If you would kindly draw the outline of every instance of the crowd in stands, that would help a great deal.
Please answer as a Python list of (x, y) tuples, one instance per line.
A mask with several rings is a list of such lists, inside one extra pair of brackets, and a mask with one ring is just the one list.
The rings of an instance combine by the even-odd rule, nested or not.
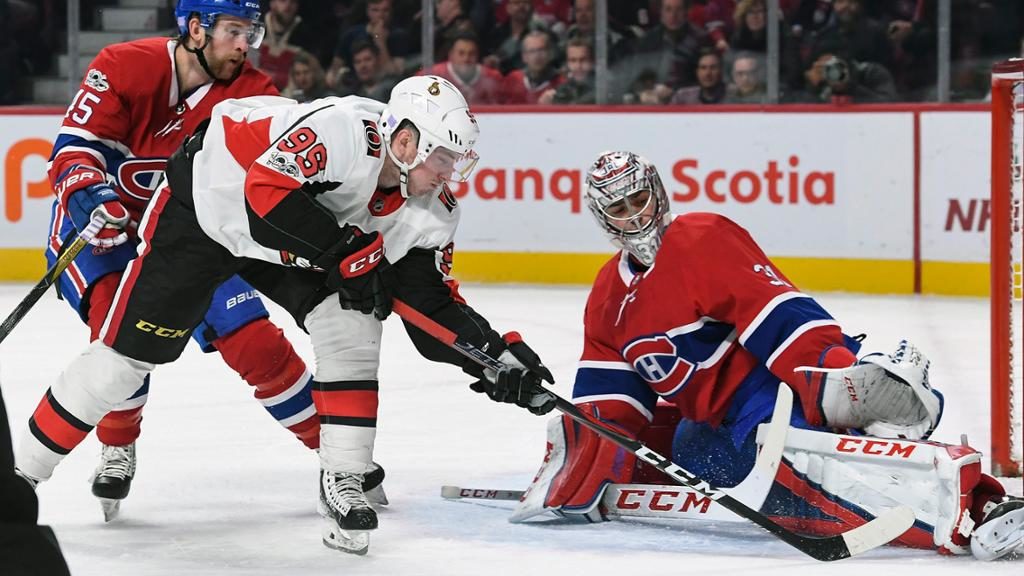
[[(938, 0), (779, 0), (780, 18), (773, 24), (768, 18), (766, 0), (607, 0), (608, 104), (676, 104), (765, 103), (768, 28), (778, 27), (780, 103), (930, 101), (937, 99)], [(262, 0), (267, 34), (254, 60), (285, 94), (300, 100), (352, 94), (385, 100), (392, 86), (403, 77), (426, 72), (446, 77), (462, 89), (472, 104), (586, 104), (595, 102), (595, 0)], [(991, 63), (1024, 53), (1024, 3), (1020, 0), (952, 0), (950, 93), (954, 101), (984, 100), (988, 94)], [(55, 0), (0, 0), (0, 22), (7, 30), (0, 37), (0, 66), (8, 79), (38, 72), (52, 54), (17, 32), (42, 29), (24, 20), (46, 16), (38, 6), (50, 6)], [(422, 2), (435, 3), (431, 66), (422, 69)], [(118, 0), (82, 0), (85, 12)]]

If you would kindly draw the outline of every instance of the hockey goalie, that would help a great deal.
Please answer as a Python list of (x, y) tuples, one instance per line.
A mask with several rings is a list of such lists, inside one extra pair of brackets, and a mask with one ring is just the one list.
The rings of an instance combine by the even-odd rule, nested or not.
[[(699, 213), (671, 216), (667, 196), (654, 165), (632, 152), (603, 153), (588, 170), (586, 200), (599, 225), (621, 251), (602, 268), (590, 293), (585, 314), (585, 340), (573, 391), (573, 401), (580, 409), (621, 433), (653, 447), (670, 446), (674, 462), (720, 488), (737, 485), (755, 463), (759, 425), (770, 417), (779, 386), (788, 386), (796, 394), (781, 463), (760, 510), (788, 528), (811, 534), (830, 535), (856, 527), (903, 503), (912, 507), (917, 521), (896, 543), (989, 560), (1013, 552), (1024, 539), (1024, 499), (1007, 496), (999, 481), (981, 472), (981, 454), (969, 446), (943, 444), (927, 440), (942, 416), (944, 398), (929, 385), (929, 360), (913, 345), (903, 340), (893, 352), (858, 355), (861, 341), (844, 335), (837, 321), (813, 299), (800, 292), (767, 257), (744, 229), (721, 215)], [(635, 456), (563, 415), (549, 424), (548, 457), (513, 515), (513, 521), (527, 520), (545, 512), (597, 521), (608, 517), (601, 498), (611, 485), (659, 481), (651, 468), (637, 465)]]

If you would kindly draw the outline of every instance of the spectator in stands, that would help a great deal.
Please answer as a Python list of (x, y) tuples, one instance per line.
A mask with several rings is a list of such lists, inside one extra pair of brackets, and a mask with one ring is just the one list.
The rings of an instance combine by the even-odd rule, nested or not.
[(528, 33), (523, 39), (521, 50), (524, 67), (510, 72), (504, 79), (504, 102), (508, 104), (537, 104), (541, 95), (548, 90), (555, 89), (564, 82), (564, 78), (552, 64), (554, 57), (553, 41), (548, 33), (540, 30)]
[[(574, 23), (566, 30), (562, 44), (564, 53), (568, 42), (574, 38), (583, 37), (594, 38), (596, 34), (595, 23), (594, 0), (575, 0), (574, 7)], [(608, 36), (607, 41), (609, 62), (613, 63), (619, 60), (629, 52), (631, 42), (636, 39), (630, 30), (619, 25), (609, 19), (608, 26)]]
[(399, 80), (397, 76), (387, 73), (381, 66), (380, 49), (378, 44), (363, 39), (352, 46), (353, 69), (344, 79), (339, 87), (340, 95), (355, 95), (373, 99), (387, 103), (392, 89)]
[(735, 0), (705, 0), (701, 2), (692, 2), (687, 12), (687, 18), (690, 22), (706, 31), (715, 47), (721, 54), (730, 49), (729, 39), (733, 32), (733, 17), (737, 4)]
[(392, 0), (366, 0), (366, 22), (351, 26), (340, 35), (334, 52), (334, 56), (327, 74), (329, 84), (336, 85), (339, 77), (345, 68), (354, 69), (354, 45), (361, 42), (372, 42), (377, 48), (379, 66), (384, 73), (391, 75), (400, 74), (405, 66), (404, 58), (415, 51), (410, 33), (403, 28), (396, 26), (392, 23)]
[(0, 0), (0, 105), (19, 104), (20, 98), (18, 91), (19, 80), (22, 74), (19, 53), (19, 48), (11, 32), (11, 11), (7, 0)]
[(295, 56), (291, 67), (289, 84), (283, 92), (284, 96), (294, 99), (299, 102), (306, 102), (325, 97), (335, 95), (328, 87), (325, 80), (325, 73), (317, 58), (308, 52), (300, 50)]
[(658, 84), (668, 86), (668, 96), (677, 88), (695, 83), (694, 73), (701, 49), (711, 45), (709, 38), (705, 32), (686, 20), (685, 0), (661, 0), (660, 13), (660, 24), (651, 29), (639, 39), (636, 45), (636, 62), (619, 67), (639, 73), (647, 72), (643, 83), (648, 83), (653, 72), (654, 87)]
[(764, 103), (766, 95), (764, 84), (764, 68), (761, 63), (761, 58), (753, 53), (741, 52), (734, 57), (731, 68), (731, 78), (732, 82), (728, 87), (724, 102), (734, 104)]
[(269, 11), (265, 16), (266, 33), (259, 50), (259, 68), (270, 76), (278, 89), (283, 90), (287, 85), (292, 64), (298, 51), (304, 49), (314, 54), (318, 52), (319, 40), (316, 34), (298, 13), (300, 6), (300, 0), (270, 0)]
[(565, 81), (555, 89), (549, 89), (540, 96), (538, 103), (543, 104), (592, 104), (596, 103), (594, 70), (593, 41), (590, 37), (577, 37), (569, 40), (566, 46), (565, 58), (567, 71)]
[(535, 18), (531, 0), (508, 0), (506, 6), (508, 19), (494, 31), (487, 45), (488, 56), (484, 60), (485, 64), (506, 74), (523, 66), (523, 61), (520, 49), (522, 41), (528, 33), (538, 30), (547, 30), (546, 25), (539, 19)]
[(457, 86), (471, 106), (486, 104), (501, 104), (502, 75), (497, 71), (479, 63), (479, 40), (473, 32), (461, 32), (454, 37), (447, 55), (447, 60), (435, 64), (428, 73), (445, 78)]
[(706, 104), (717, 104), (722, 103), (726, 95), (726, 87), (723, 80), (722, 67), (722, 59), (719, 53), (714, 50), (706, 49), (701, 55), (697, 64), (696, 74), (698, 86), (680, 88), (673, 95), (670, 101), (671, 104), (693, 105)]
[(847, 60), (831, 53), (826, 52), (819, 55), (805, 73), (809, 101), (818, 102), (847, 103), (886, 102), (895, 100), (897, 96), (892, 76), (884, 66), (876, 63)]
[(889, 38), (884, 26), (874, 20), (867, 18), (863, 13), (863, 0), (833, 0), (833, 20), (821, 30), (812, 41), (812, 52), (819, 54), (826, 52), (837, 55), (847, 60), (876, 63), (888, 67), (892, 60)]
[[(573, 0), (532, 0), (531, 4), (536, 15), (546, 28), (556, 34), (561, 34), (565, 25), (571, 21), (571, 14), (573, 7)], [(509, 17), (508, 5), (514, 0), (492, 0), (495, 9), (494, 14), (496, 21), (500, 24), (504, 24)]]
[[(735, 52), (751, 52), (761, 54), (767, 54), (767, 8), (765, 0), (739, 0), (734, 15), (734, 29), (730, 42), (730, 49)], [(793, 35), (790, 27), (786, 26), (780, 10), (780, 19), (776, 25), (779, 27), (780, 49), (780, 77), (788, 88), (799, 89), (803, 83), (799, 41)]]
[(456, 37), (466, 32), (476, 33), (473, 23), (465, 11), (462, 0), (436, 0), (435, 9), (436, 22), (434, 44), (435, 49), (434, 60), (439, 61), (444, 60)]

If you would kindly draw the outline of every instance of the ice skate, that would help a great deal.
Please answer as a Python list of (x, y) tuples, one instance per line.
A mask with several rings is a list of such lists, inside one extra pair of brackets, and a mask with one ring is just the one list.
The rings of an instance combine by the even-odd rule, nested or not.
[(109, 522), (118, 516), (120, 503), (128, 495), (136, 467), (135, 443), (124, 446), (112, 446), (104, 445), (100, 462), (92, 478), (92, 493), (99, 499), (104, 515), (105, 522)]
[(389, 503), (383, 488), (383, 482), (385, 478), (385, 472), (382, 467), (378, 463), (373, 462), (374, 469), (365, 474), (362, 487), (367, 500), (371, 505), (378, 506), (387, 506)]
[(995, 560), (1018, 550), (1024, 542), (1024, 498), (1016, 497), (1005, 497), (1000, 501), (986, 505), (985, 518), (973, 531), (971, 539), (971, 552), (977, 558), (983, 560)]
[(330, 548), (353, 554), (362, 555), (367, 554), (369, 543), (369, 531), (377, 528), (378, 524), (376, 514), (368, 502), (362, 488), (364, 477), (358, 474), (334, 473), (321, 470), (320, 495), (318, 503), (318, 511), (323, 519), (322, 537), (324, 544)]

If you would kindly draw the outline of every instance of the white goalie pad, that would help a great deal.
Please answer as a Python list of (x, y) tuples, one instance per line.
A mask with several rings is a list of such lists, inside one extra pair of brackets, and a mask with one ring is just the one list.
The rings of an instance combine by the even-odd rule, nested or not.
[[(744, 519), (713, 501), (704, 494), (683, 486), (671, 486), (640, 484), (614, 484), (606, 486), (599, 500), (601, 511), (609, 517), (645, 517), (674, 519), (689, 518), (722, 521), (745, 521)], [(759, 438), (763, 439), (755, 464), (748, 476), (738, 485), (725, 491), (738, 500), (756, 510), (761, 508), (771, 488), (781, 461), (792, 409), (793, 392), (785, 385), (779, 387), (771, 423), (759, 426)], [(513, 523), (520, 523), (547, 512), (559, 513), (558, 508), (545, 505), (549, 488), (566, 461), (565, 434), (560, 416), (551, 419), (548, 424), (548, 437), (544, 461), (534, 480), (522, 496), (509, 521)], [(593, 521), (599, 520), (589, 514), (579, 514)]]
[[(847, 512), (858, 516), (862, 510), (875, 517), (902, 504), (912, 509), (918, 522), (899, 539), (903, 544), (916, 547), (943, 548), (955, 554), (969, 554), (966, 542), (974, 526), (967, 509), (969, 495), (980, 475), (981, 454), (969, 447), (931, 442), (835, 434), (791, 428), (787, 433), (784, 460), (794, 473), (781, 472), (777, 480), (791, 491), (811, 502), (826, 503), (822, 509), (835, 516)], [(758, 430), (758, 442), (763, 437), (763, 430)]]

